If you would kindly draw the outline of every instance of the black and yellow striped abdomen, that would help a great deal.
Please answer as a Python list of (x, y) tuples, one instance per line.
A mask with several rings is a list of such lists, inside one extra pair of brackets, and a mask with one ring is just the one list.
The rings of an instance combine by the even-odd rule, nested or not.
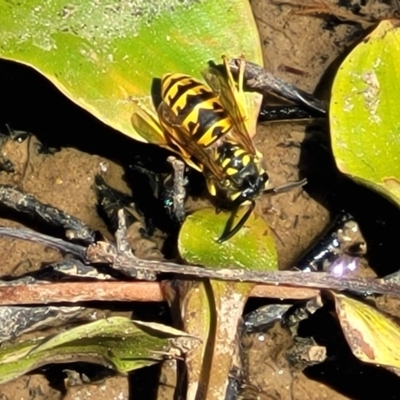
[(175, 73), (162, 76), (161, 89), (162, 100), (170, 109), (183, 128), (191, 134), (193, 140), (199, 145), (203, 147), (208, 147), (214, 143), (223, 136), (226, 135), (233, 125), (232, 121), (217, 95), (205, 84), (189, 76), (181, 74)]

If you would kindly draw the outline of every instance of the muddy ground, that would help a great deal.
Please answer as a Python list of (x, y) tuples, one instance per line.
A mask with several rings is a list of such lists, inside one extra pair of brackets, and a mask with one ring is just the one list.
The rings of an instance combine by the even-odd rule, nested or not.
[[(106, 237), (112, 238), (112, 234), (98, 214), (93, 186), (95, 174), (101, 174), (109, 185), (137, 199), (138, 204), (149, 205), (145, 212), (153, 208), (148, 199), (141, 200), (142, 183), (134, 180), (129, 165), (140, 156), (144, 161), (167, 158), (166, 152), (154, 146), (139, 144), (106, 127), (63, 97), (35, 72), (8, 62), (0, 62), (0, 123), (35, 134), (23, 140), (4, 140), (1, 150), (1, 162), (10, 161), (14, 171), (0, 171), (0, 183), (15, 185), (39, 199), (75, 216)], [(255, 142), (257, 148), (263, 153), (272, 184), (279, 185), (291, 180), (307, 177), (309, 183), (303, 190), (272, 196), (263, 196), (258, 200), (256, 212), (268, 221), (276, 236), (281, 269), (290, 268), (327, 225), (331, 217), (344, 208), (357, 218), (368, 244), (368, 262), (380, 276), (395, 270), (398, 259), (395, 238), (389, 234), (400, 222), (400, 213), (384, 200), (344, 178), (336, 171), (329, 147), (329, 135), (326, 120), (276, 123), (260, 126)], [(284, 356), (293, 339), (279, 325), (267, 332), (250, 335), (243, 338), (247, 374), (240, 389), (242, 399), (400, 399), (400, 381), (388, 372), (375, 367), (362, 365), (350, 354), (336, 322), (327, 310), (317, 315), (303, 327), (303, 336), (311, 336), (328, 350), (328, 359), (324, 364), (311, 367), (302, 372), (289, 365)], [(252, 5), (260, 32), (266, 69), (281, 78), (323, 98), (329, 90), (330, 77), (326, 70), (334, 70), (338, 60), (363, 34), (363, 29), (369, 25), (362, 20), (348, 23), (343, 18), (296, 14), (290, 6), (278, 6), (267, 0), (253, 0)], [(158, 366), (144, 369), (124, 377), (113, 377), (83, 386), (69, 386), (64, 370), (82, 367), (60, 366), (41, 370), (0, 387), (0, 399), (157, 399)], [(61, 259), (60, 253), (37, 244), (12, 239), (0, 238), (0, 276), (19, 276)], [(129, 304), (124, 307), (126, 315), (149, 320), (169, 321), (166, 304)], [(6, 209), (0, 209), (0, 225), (26, 226), (47, 233), (57, 233), (37, 221)], [(156, 213), (153, 217), (161, 238), (167, 236), (169, 221)], [(250, 311), (269, 301), (251, 299), (245, 311)], [(100, 307), (105, 311), (119, 309), (120, 305), (109, 303)], [(164, 388), (158, 398), (171, 399), (171, 392)], [(379, 14), (382, 10), (371, 7), (367, 11)], [(389, 309), (391, 300), (384, 299)]]

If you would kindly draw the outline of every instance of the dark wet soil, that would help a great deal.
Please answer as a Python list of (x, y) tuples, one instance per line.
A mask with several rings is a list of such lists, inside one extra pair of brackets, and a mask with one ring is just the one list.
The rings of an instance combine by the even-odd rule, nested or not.
[[(0, 155), (2, 163), (9, 161), (13, 167), (11, 172), (0, 171), (0, 184), (12, 184), (33, 195), (43, 202), (59, 208), (80, 219), (103, 236), (112, 238), (112, 234), (98, 214), (93, 186), (95, 174), (101, 174), (109, 185), (135, 198), (153, 224), (166, 235), (173, 227), (158, 205), (142, 195), (147, 190), (142, 180), (134, 180), (129, 164), (139, 161), (154, 167), (154, 160), (166, 159), (167, 153), (157, 147), (137, 143), (108, 128), (74, 105), (57, 92), (40, 76), (27, 68), (2, 61), (0, 65), (0, 123), (35, 134), (22, 141), (4, 140)], [(368, 260), (371, 267), (381, 276), (397, 270), (398, 259), (395, 233), (400, 222), (400, 213), (385, 200), (341, 176), (336, 169), (330, 152), (329, 135), (325, 120), (275, 123), (261, 126), (255, 139), (256, 147), (263, 153), (272, 184), (277, 186), (291, 180), (307, 177), (309, 183), (304, 190), (263, 197), (257, 203), (256, 212), (267, 219), (276, 236), (281, 269), (290, 268), (327, 225), (332, 215), (344, 208), (356, 217), (367, 241), (369, 250)], [(328, 361), (321, 366), (310, 367), (303, 372), (288, 364), (285, 353), (293, 338), (278, 325), (265, 333), (248, 335), (243, 340), (248, 374), (241, 390), (243, 399), (400, 399), (400, 386), (395, 376), (376, 367), (362, 365), (351, 355), (329, 310), (323, 310), (304, 327), (304, 336), (311, 336), (328, 347)], [(356, 23), (345, 23), (338, 18), (295, 14), (292, 7), (275, 5), (265, 0), (253, 0), (252, 5), (260, 32), (266, 69), (275, 75), (310, 92), (317, 91), (321, 97), (329, 92), (330, 76), (326, 73), (363, 32)], [(156, 394), (158, 366), (139, 371), (128, 377), (111, 377), (94, 385), (70, 386), (63, 381), (65, 374), (59, 367), (51, 376), (51, 367), (45, 374), (41, 371), (1, 386), (0, 399), (153, 399)], [(18, 276), (63, 258), (57, 251), (33, 243), (0, 237), (0, 276)], [(32, 218), (24, 217), (3, 207), (0, 211), (0, 225), (25, 226), (50, 234), (60, 233)], [(154, 320), (167, 313), (156, 305), (132, 305), (127, 315), (133, 310), (141, 319)], [(381, 306), (398, 315), (398, 303), (385, 298)], [(168, 385), (163, 385), (158, 398), (173, 399)], [(246, 310), (250, 311), (263, 304), (265, 300), (250, 300)], [(164, 170), (165, 164), (155, 167)]]

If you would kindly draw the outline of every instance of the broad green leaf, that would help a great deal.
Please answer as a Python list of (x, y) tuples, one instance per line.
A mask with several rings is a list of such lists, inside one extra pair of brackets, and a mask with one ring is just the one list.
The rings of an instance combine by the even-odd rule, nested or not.
[[(210, 60), (220, 63), (222, 54), (232, 58), (243, 54), (247, 59), (262, 64), (262, 59), (259, 38), (249, 2), (245, 0), (155, 0), (144, 1), (132, 0), (123, 2), (116, 0), (100, 1), (74, 0), (70, 1), (60, 0), (27, 0), (19, 2), (0, 0), (0, 57), (20, 62), (31, 66), (46, 76), (69, 98), (107, 124), (133, 138), (144, 141), (134, 130), (131, 123), (131, 117), (134, 107), (134, 100), (140, 100), (149, 106), (152, 81), (168, 72), (182, 72), (201, 79), (201, 72)], [(256, 121), (261, 96), (249, 94), (250, 106), (250, 121)]]
[(154, 364), (166, 358), (181, 356), (189, 347), (199, 344), (195, 338), (173, 328), (159, 324), (134, 321), (121, 317), (106, 318), (65, 331), (52, 337), (10, 345), (0, 350), (0, 383), (4, 383), (46, 364), (83, 361), (101, 364), (122, 373)]
[(181, 228), (178, 241), (178, 245), (181, 256), (189, 263), (204, 265), (208, 267), (221, 268), (235, 267), (250, 270), (272, 270), (278, 268), (277, 254), (274, 239), (270, 230), (262, 218), (253, 213), (240, 231), (229, 240), (222, 243), (217, 242), (231, 213), (225, 212), (216, 213), (213, 207), (199, 210), (188, 216)]
[(400, 368), (400, 326), (387, 316), (383, 314), (371, 306), (343, 295), (332, 293), (335, 301), (336, 311), (343, 331), (347, 341), (354, 355), (362, 361), (369, 363), (377, 364), (388, 367)]
[(398, 21), (382, 21), (375, 30), (352, 51), (342, 64), (335, 78), (332, 93), (330, 108), (330, 122), (333, 151), (338, 168), (358, 182), (366, 185), (400, 205), (400, 120), (398, 110), (400, 102), (400, 30)]

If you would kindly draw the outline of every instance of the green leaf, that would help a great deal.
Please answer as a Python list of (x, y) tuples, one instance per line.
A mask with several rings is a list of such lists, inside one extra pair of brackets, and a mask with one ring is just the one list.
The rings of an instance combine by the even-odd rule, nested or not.
[[(150, 92), (153, 78), (161, 78), (166, 72), (181, 72), (199, 78), (208, 61), (213, 60), (219, 63), (222, 55), (236, 57), (244, 54), (248, 59), (258, 63), (263, 63), (258, 33), (248, 0), (155, 0), (143, 1), (133, 0), (122, 2), (115, 0), (103, 1), (74, 0), (67, 2), (63, 0), (26, 0), (19, 2), (0, 0), (0, 57), (20, 62), (31, 66), (46, 76), (69, 98), (107, 124), (127, 135), (139, 140), (146, 141), (136, 133), (131, 123), (133, 100), (140, 100), (150, 106)], [(249, 98), (250, 121), (256, 121), (261, 96), (248, 94)]]
[(166, 358), (180, 356), (192, 345), (196, 346), (197, 340), (185, 333), (164, 325), (139, 321), (134, 321), (121, 317), (111, 317), (77, 327), (48, 338), (35, 341), (23, 342), (0, 349), (0, 383), (4, 383), (46, 364), (52, 363), (84, 361), (101, 364), (122, 373), (154, 364)]
[(217, 242), (231, 213), (225, 212), (216, 213), (213, 207), (199, 210), (188, 216), (181, 228), (178, 240), (178, 245), (181, 256), (189, 263), (204, 265), (208, 267), (221, 268), (235, 267), (250, 270), (272, 270), (278, 268), (277, 254), (274, 239), (270, 230), (262, 218), (253, 213), (240, 231), (230, 239), (222, 243)]
[(363, 362), (371, 363), (393, 368), (400, 369), (400, 327), (390, 318), (369, 305), (340, 294), (331, 293), (335, 301), (336, 311), (343, 331), (347, 341), (354, 355)]
[(400, 120), (398, 110), (400, 102), (400, 31), (398, 21), (382, 21), (370, 35), (351, 52), (339, 69), (334, 82), (330, 107), (330, 122), (333, 151), (338, 168), (358, 182), (366, 185), (400, 205)]

